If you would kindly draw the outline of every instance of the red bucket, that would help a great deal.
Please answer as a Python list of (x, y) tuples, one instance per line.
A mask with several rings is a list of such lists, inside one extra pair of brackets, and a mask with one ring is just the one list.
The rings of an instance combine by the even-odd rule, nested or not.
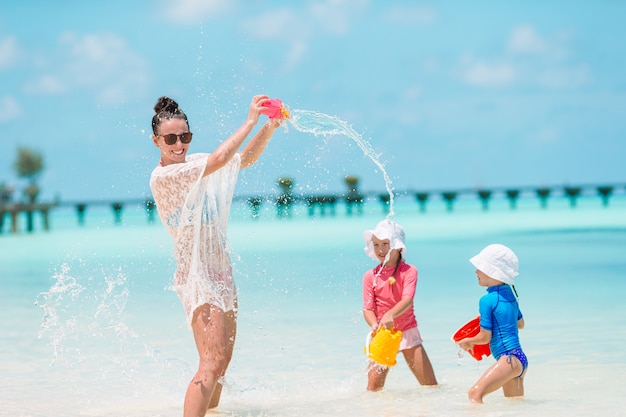
[[(477, 335), (480, 331), (480, 315), (465, 324), (456, 331), (452, 337), (453, 342), (458, 342), (463, 339)], [(489, 343), (485, 344), (478, 344), (474, 345), (473, 353), (469, 352), (475, 359), (479, 361), (483, 359), (483, 356), (488, 357), (491, 353)]]

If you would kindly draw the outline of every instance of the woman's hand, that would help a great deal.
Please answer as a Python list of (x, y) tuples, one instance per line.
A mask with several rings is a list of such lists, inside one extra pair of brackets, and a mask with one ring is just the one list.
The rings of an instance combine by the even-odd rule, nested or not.
[(287, 118), (283, 114), (282, 116), (271, 119), (270, 119), (264, 124), (268, 127), (274, 130), (278, 128), (286, 119)]
[(266, 95), (255, 95), (252, 99), (249, 110), (248, 117), (248, 121), (252, 122), (254, 126), (257, 124), (261, 113), (261, 111), (266, 107), (262, 104), (269, 102), (270, 98)]

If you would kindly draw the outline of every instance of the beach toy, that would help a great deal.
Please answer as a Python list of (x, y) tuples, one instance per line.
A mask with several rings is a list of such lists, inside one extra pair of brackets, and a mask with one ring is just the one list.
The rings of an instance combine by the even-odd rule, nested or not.
[[(452, 341), (457, 342), (461, 341), (463, 339), (477, 335), (480, 331), (480, 316), (477, 317), (469, 321), (457, 330), (452, 337)], [(475, 344), (473, 350), (474, 351), (469, 353), (478, 361), (482, 361), (483, 357), (488, 357), (491, 353), (489, 343), (485, 344)]]
[(394, 366), (396, 363), (396, 358), (402, 338), (402, 331), (391, 329), (391, 330), (383, 327), (374, 334), (370, 332), (367, 337), (366, 342), (365, 352), (368, 357), (381, 365), (388, 366)]
[(263, 106), (267, 107), (267, 109), (262, 110), (261, 113), (267, 115), (270, 119), (274, 119), (282, 116), (289, 119), (290, 115), (289, 112), (280, 99), (276, 98), (277, 99), (270, 99), (269, 102), (263, 103)]

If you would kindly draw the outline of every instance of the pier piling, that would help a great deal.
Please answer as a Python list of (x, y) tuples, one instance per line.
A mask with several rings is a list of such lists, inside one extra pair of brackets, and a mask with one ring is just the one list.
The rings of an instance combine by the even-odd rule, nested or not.
[(390, 209), (390, 195), (388, 194), (380, 194), (379, 197), (379, 201), (382, 203), (383, 211), (384, 214), (388, 214)]
[(477, 193), (479, 198), (481, 201), (483, 210), (488, 210), (488, 206), (490, 198), (491, 198), (492, 192), (488, 190), (479, 190)]
[(517, 206), (517, 200), (519, 196), (520, 192), (519, 190), (515, 189), (510, 189), (505, 191), (505, 193), (510, 203), (510, 208), (514, 210)]
[(581, 188), (579, 187), (565, 187), (564, 189), (565, 195), (569, 198), (570, 202), (570, 206), (573, 208), (576, 207), (577, 199), (579, 196), (581, 192)]
[(540, 200), (541, 206), (543, 208), (547, 208), (547, 201), (550, 195), (551, 191), (549, 188), (540, 188), (536, 190), (536, 193)]
[(613, 187), (609, 186), (600, 186), (598, 187), (597, 188), (598, 194), (601, 196), (602, 202), (605, 207), (609, 205), (609, 199), (613, 191)]
[(453, 204), (457, 197), (457, 192), (442, 192), (442, 197), (446, 203), (447, 207), (447, 210), (451, 212), (453, 209)]
[(150, 199), (146, 199), (144, 202), (144, 206), (147, 214), (149, 224), (154, 222), (154, 214), (156, 207), (154, 200)]
[(423, 192), (419, 192), (415, 194), (415, 195), (419, 205), (420, 212), (425, 212), (426, 210), (426, 205), (429, 195), (429, 193)]
[(112, 202), (112, 207), (114, 214), (114, 218), (115, 224), (121, 224), (122, 220), (123, 203), (119, 202), (114, 202), (113, 204)]
[(247, 203), (250, 209), (252, 214), (252, 218), (256, 219), (259, 218), (262, 201), (262, 198), (256, 197), (251, 197), (247, 199)]

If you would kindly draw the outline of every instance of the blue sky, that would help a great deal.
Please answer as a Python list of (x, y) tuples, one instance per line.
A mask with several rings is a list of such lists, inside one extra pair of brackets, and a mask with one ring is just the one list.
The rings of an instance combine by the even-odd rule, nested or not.
[[(43, 199), (81, 200), (148, 197), (148, 177), (159, 156), (149, 137), (153, 105), (161, 94), (173, 97), (188, 114), (194, 136), (191, 151), (210, 151), (245, 119), (251, 96), (260, 93), (280, 98), (293, 109), (313, 110), (341, 118), (357, 130), (379, 155), (396, 191), (604, 183), (625, 182), (626, 128), (626, 1), (451, 1), (445, 2), (349, 0), (295, 1), (232, 0), (132, 1), (28, 1), (0, 4), (0, 182), (14, 185), (19, 198), (24, 181), (16, 178), (13, 167), (18, 147), (29, 147), (43, 153), (46, 168), (39, 180)], [(317, 137), (290, 129), (278, 131), (258, 165), (242, 172), (237, 194), (277, 194), (276, 179), (287, 175), (294, 178), (296, 191), (319, 193), (344, 191), (344, 175), (360, 176), (362, 190), (385, 190), (382, 174), (351, 140), (341, 136)]]

